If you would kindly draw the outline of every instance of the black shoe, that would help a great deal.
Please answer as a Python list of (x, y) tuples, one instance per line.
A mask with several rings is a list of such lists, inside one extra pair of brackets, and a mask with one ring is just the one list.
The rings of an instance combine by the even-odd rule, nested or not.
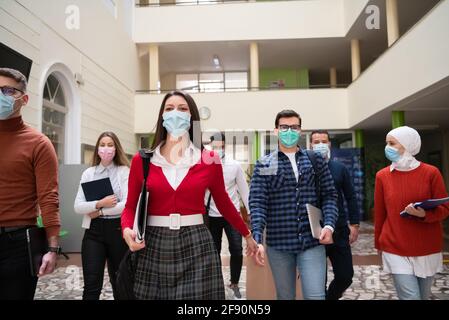
[(242, 295), (241, 294), (238, 286), (231, 285), (229, 288), (232, 290), (235, 300), (240, 300), (242, 299)]

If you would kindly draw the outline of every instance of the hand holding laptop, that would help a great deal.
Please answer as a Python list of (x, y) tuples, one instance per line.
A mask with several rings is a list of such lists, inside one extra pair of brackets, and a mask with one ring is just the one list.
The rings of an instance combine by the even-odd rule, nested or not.
[(321, 209), (318, 208), (310, 204), (306, 204), (307, 213), (308, 213), (309, 222), (312, 234), (312, 236), (320, 241), (320, 244), (332, 244), (333, 240), (332, 231), (327, 228), (323, 228), (323, 215)]
[(144, 248), (145, 246), (145, 241), (141, 242), (140, 243), (136, 241), (136, 232), (133, 230), (129, 228), (126, 228), (123, 232), (123, 237), (128, 246), (130, 250), (130, 251), (135, 252), (140, 250)]
[[(425, 218), (426, 214), (426, 212), (423, 208), (419, 207), (415, 207), (415, 203), (411, 203), (405, 208), (404, 213), (405, 211), (408, 215), (413, 216), (420, 218)], [(404, 216), (404, 214), (401, 215)]]
[(97, 207), (102, 208), (111, 208), (116, 206), (117, 204), (117, 197), (114, 195), (110, 195), (98, 201)]
[(426, 210), (430, 210), (449, 202), (449, 197), (445, 197), (447, 198), (435, 199), (429, 199), (425, 201), (412, 203), (410, 204), (400, 213), (401, 217), (406, 218), (417, 217), (422, 219), (425, 218), (426, 214)]

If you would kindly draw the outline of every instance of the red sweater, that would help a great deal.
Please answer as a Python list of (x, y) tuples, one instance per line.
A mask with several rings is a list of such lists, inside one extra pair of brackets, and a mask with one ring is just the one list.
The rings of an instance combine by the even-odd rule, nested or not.
[(395, 170), (391, 172), (389, 167), (380, 170), (376, 175), (375, 190), (375, 247), (379, 250), (403, 256), (422, 256), (442, 252), (442, 221), (449, 216), (449, 205), (443, 205), (431, 210), (426, 211), (425, 219), (414, 218), (410, 219), (400, 217), (400, 213), (410, 203), (422, 201), (432, 198), (445, 198), (447, 194), (442, 176), (437, 168), (428, 164), (422, 163), (416, 170), (405, 172)]
[[(149, 192), (149, 205), (148, 209), (149, 215), (167, 216), (172, 213), (179, 213), (182, 215), (205, 214), (205, 206), (204, 201), (206, 189), (209, 189), (220, 212), (223, 216), (233, 227), (239, 231), (242, 236), (246, 236), (250, 233), (244, 222), (232, 202), (225, 188), (222, 166), (218, 156), (212, 152), (204, 150), (202, 156), (202, 160), (189, 169), (188, 173), (176, 190), (171, 187), (164, 174), (161, 167), (151, 164), (147, 181), (147, 189)], [(128, 186), (128, 195), (126, 204), (121, 219), (122, 229), (133, 227), (134, 217), (143, 179), (142, 159), (138, 153), (132, 158)]]
[(0, 227), (15, 227), (36, 225), (40, 207), (43, 222), (48, 238), (59, 235), (61, 220), (60, 219), (58, 191), (58, 162), (54, 147), (46, 136), (25, 124), (20, 116), (9, 120), (0, 120)]

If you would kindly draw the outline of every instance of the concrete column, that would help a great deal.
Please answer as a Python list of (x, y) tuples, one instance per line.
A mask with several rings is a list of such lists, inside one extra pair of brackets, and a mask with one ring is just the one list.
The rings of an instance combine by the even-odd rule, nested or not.
[(352, 75), (352, 80), (354, 81), (360, 76), (361, 70), (360, 48), (360, 43), (358, 39), (354, 39), (352, 40), (351, 41), (351, 55)]
[(333, 68), (330, 68), (330, 87), (333, 88), (337, 88), (337, 69), (335, 67), (331, 67)]
[(252, 42), (250, 45), (250, 88), (256, 91), (259, 86), (259, 59), (258, 46), (257, 42)]
[(400, 36), (399, 31), (399, 26), (398, 11), (397, 0), (386, 0), (386, 12), (387, 28), (388, 44), (389, 48), (399, 37)]
[(149, 88), (152, 92), (153, 93), (157, 93), (158, 88), (159, 76), (159, 58), (158, 45), (154, 44), (150, 44), (149, 47)]
[(406, 125), (405, 124), (405, 112), (403, 111), (393, 111), (392, 114), (392, 127), (393, 129), (399, 127)]

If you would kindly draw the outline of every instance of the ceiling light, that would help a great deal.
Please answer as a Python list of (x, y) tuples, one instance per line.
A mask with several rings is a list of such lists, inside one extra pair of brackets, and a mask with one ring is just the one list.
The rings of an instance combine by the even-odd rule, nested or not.
[(217, 55), (214, 55), (213, 60), (213, 62), (216, 68), (220, 68), (220, 63), (219, 59)]

